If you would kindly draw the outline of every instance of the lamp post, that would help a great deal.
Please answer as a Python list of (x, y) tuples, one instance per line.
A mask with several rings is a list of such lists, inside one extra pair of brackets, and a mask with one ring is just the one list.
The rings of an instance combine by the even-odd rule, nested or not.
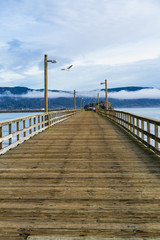
[(98, 111), (99, 109), (99, 93), (97, 93), (98, 103)]
[(74, 109), (76, 109), (76, 95), (77, 91), (75, 89), (74, 91)]
[(108, 102), (107, 89), (107, 80), (105, 80), (105, 82), (100, 83), (101, 85), (105, 84), (105, 88), (106, 96), (106, 110), (108, 110)]
[(45, 93), (44, 95), (45, 99), (45, 112), (48, 112), (48, 62), (55, 63), (56, 63), (56, 60), (48, 60), (48, 55), (44, 55), (44, 77), (45, 81), (44, 85)]
[(82, 109), (82, 98), (80, 98), (80, 109)]

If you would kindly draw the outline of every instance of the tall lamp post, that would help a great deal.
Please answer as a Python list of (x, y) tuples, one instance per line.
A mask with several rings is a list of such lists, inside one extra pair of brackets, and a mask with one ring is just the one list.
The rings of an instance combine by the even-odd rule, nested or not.
[(107, 80), (105, 80), (105, 82), (100, 83), (101, 85), (105, 84), (105, 88), (106, 96), (106, 110), (108, 110), (108, 102), (107, 89)]
[(82, 109), (82, 98), (80, 98), (80, 109)]
[(44, 55), (44, 76), (45, 82), (44, 84), (45, 92), (44, 96), (45, 94), (45, 112), (48, 112), (48, 62), (55, 63), (56, 63), (56, 60), (48, 60), (48, 55)]
[(99, 93), (97, 93), (98, 103), (98, 111), (99, 109)]
[(76, 109), (76, 93), (78, 93), (75, 89), (74, 91), (74, 109)]
[(83, 99), (83, 110), (84, 108), (85, 101)]

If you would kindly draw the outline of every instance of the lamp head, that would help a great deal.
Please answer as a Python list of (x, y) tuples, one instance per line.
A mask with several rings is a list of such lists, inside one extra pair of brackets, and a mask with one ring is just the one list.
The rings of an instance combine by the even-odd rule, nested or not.
[(56, 63), (56, 60), (47, 60), (47, 62)]

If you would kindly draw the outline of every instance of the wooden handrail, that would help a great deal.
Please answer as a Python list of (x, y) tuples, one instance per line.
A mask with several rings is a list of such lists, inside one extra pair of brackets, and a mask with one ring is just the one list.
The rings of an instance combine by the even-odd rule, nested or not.
[[(0, 154), (2, 154), (21, 143), (33, 136), (43, 131), (49, 127), (60, 122), (65, 120), (80, 112), (82, 110), (64, 110), (60, 111), (55, 111), (46, 113), (31, 115), (24, 117), (0, 122)], [(5, 136), (4, 132), (7, 127), (7, 133)]]
[(108, 118), (109, 119), (122, 127), (128, 132), (133, 135), (136, 139), (142, 143), (155, 153), (159, 155), (160, 155), (160, 140), (159, 133), (160, 121), (154, 119), (141, 116), (126, 112), (122, 111), (112, 110), (99, 110), (98, 113), (99, 114)]

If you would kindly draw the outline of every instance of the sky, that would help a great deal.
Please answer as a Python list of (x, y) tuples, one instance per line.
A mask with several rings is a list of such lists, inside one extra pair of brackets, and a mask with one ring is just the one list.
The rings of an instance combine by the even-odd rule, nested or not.
[[(59, 89), (67, 91), (71, 91), (75, 89), (81, 92), (101, 88), (100, 83), (108, 79), (108, 88), (131, 86), (140, 86), (160, 88), (160, 0), (154, 0), (58, 0), (0, 0), (0, 7), (1, 10), (0, 19), (0, 87), (11, 86), (23, 86), (35, 89), (44, 88), (44, 55), (47, 54), (49, 60), (55, 59), (57, 63), (48, 63), (48, 79), (49, 89)], [(74, 66), (68, 71), (62, 71), (61, 68), (67, 67), (72, 64)]]

